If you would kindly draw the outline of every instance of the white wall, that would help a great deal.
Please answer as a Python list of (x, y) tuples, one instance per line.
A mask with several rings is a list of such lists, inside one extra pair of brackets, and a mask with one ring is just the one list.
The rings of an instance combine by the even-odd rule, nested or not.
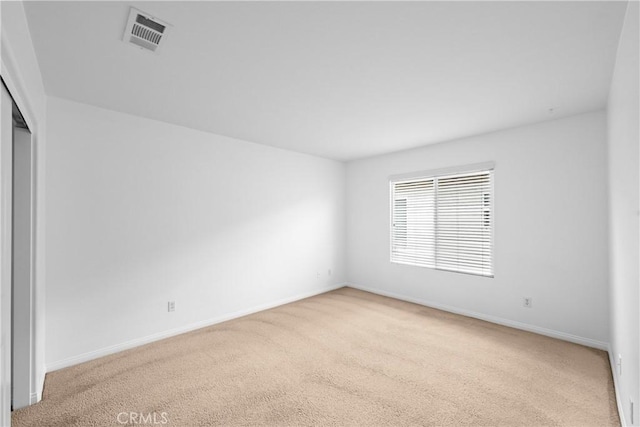
[[(345, 167), (342, 163), (241, 141), (51, 97), (48, 102), (47, 213), (47, 368), (52, 370), (141, 342), (146, 337), (154, 337), (288, 299), (323, 291), (345, 281)], [(176, 312), (167, 313), (167, 301), (176, 301)]]
[(639, 225), (640, 203), (640, 184), (639, 87), (640, 70), (639, 59), (639, 2), (629, 2), (618, 51), (608, 104), (609, 178), (610, 208), (610, 278), (611, 344), (613, 357), (623, 356), (622, 375), (614, 374), (618, 383), (619, 399), (627, 425), (632, 423), (629, 399), (633, 399), (636, 408), (633, 417), (633, 425), (640, 425), (638, 406), (640, 402), (640, 356), (639, 345), (640, 335), (639, 301), (640, 273), (640, 229)]
[(32, 396), (32, 403), (41, 398), (46, 370), (45, 365), (45, 281), (46, 277), (45, 266), (45, 242), (46, 226), (45, 191), (46, 115), (46, 96), (41, 75), (27, 23), (23, 2), (1, 1), (1, 63), (0, 72), (11, 94), (26, 120), (32, 133), (35, 162), (36, 204), (35, 235), (36, 243), (34, 285), (34, 331), (35, 339), (34, 368), (35, 375), (32, 389), (38, 394)]
[[(561, 332), (563, 337), (605, 348), (608, 341), (608, 282), (606, 163), (606, 125), (604, 112), (596, 112), (444, 143), (349, 163), (347, 167), (347, 240), (348, 278), (354, 285), (463, 312), (470, 312), (495, 321), (506, 321), (521, 327), (533, 326), (535, 330)], [(389, 175), (477, 163), (495, 160), (495, 279), (389, 263)], [(533, 308), (524, 308), (522, 302), (524, 296), (533, 297)]]

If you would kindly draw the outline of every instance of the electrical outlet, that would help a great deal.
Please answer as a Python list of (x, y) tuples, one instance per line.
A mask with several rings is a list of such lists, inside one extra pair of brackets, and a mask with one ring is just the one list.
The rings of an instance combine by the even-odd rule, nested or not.
[(621, 376), (622, 374), (622, 355), (620, 354), (619, 353), (618, 358), (617, 365), (618, 375)]
[(317, 272), (317, 279), (320, 279), (321, 275), (320, 272)]
[(168, 304), (168, 312), (174, 312), (175, 310), (175, 301), (169, 301)]
[(327, 273), (329, 277), (330, 276), (332, 275), (332, 270), (330, 269), (329, 268)]
[(532, 308), (532, 298), (530, 297), (524, 297), (523, 300), (523, 306), (527, 308)]

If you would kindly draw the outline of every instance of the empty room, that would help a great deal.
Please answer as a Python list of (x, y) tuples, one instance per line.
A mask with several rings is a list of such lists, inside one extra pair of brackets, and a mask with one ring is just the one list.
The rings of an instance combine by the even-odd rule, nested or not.
[(0, 1), (0, 427), (138, 426), (640, 426), (640, 3), (636, 1)]

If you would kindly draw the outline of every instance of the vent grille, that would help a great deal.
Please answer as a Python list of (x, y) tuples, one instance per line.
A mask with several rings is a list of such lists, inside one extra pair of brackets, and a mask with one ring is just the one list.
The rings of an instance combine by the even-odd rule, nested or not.
[(162, 35), (151, 30), (147, 29), (140, 25), (136, 23), (133, 27), (132, 32), (133, 35), (143, 39), (156, 45), (161, 41)]
[(149, 51), (157, 53), (168, 33), (170, 26), (166, 23), (154, 18), (151, 16), (134, 8), (131, 8), (127, 25), (123, 37), (123, 41)]

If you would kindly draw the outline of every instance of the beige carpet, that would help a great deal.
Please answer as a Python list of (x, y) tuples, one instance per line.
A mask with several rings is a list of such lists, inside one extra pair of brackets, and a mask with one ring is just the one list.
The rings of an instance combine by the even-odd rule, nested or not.
[(348, 288), (342, 289), (47, 374), (43, 402), (13, 413), (13, 426), (88, 426), (149, 425), (203, 426), (208, 425), (316, 425), (373, 426), (394, 425), (493, 426), (550, 425), (595, 426), (619, 425), (610, 369), (605, 352)]

